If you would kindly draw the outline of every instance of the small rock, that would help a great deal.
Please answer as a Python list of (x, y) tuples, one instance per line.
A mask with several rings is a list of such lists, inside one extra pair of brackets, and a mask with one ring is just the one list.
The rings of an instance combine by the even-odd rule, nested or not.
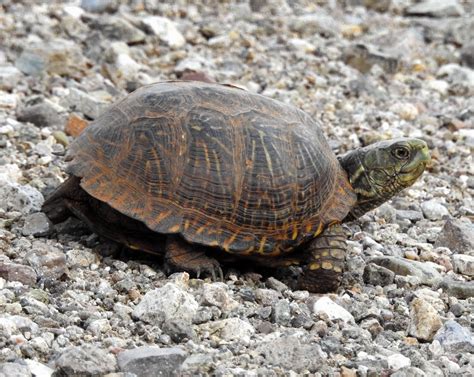
[(466, 67), (459, 66), (458, 64), (451, 63), (441, 66), (436, 74), (438, 78), (443, 78), (451, 84), (455, 84), (464, 85), (470, 87), (474, 86), (474, 70)]
[(354, 318), (351, 313), (350, 313), (345, 309), (341, 306), (337, 304), (328, 297), (322, 297), (317, 300), (314, 304), (311, 309), (314, 314), (324, 314), (328, 316), (330, 320), (341, 320), (345, 322), (353, 322)]
[(289, 301), (286, 299), (281, 299), (276, 302), (273, 306), (272, 315), (272, 320), (273, 322), (281, 325), (286, 326), (288, 325), (291, 319), (291, 311)]
[(452, 258), (455, 271), (461, 274), (469, 276), (474, 276), (474, 256), (468, 255), (459, 254), (455, 254)]
[(20, 212), (25, 215), (34, 212), (39, 212), (44, 201), (43, 195), (36, 189), (29, 185), (20, 185), (16, 183), (4, 180), (0, 180), (0, 209), (3, 209), (5, 212), (16, 211)]
[(22, 78), (22, 74), (16, 67), (12, 66), (4, 66), (0, 65), (0, 90), (10, 91), (15, 88)]
[(428, 219), (433, 220), (439, 220), (443, 218), (444, 216), (448, 216), (449, 212), (447, 208), (441, 204), (435, 199), (431, 199), (433, 200), (426, 201), (422, 203), (421, 204), (421, 208), (425, 217)]
[(301, 16), (297, 16), (289, 21), (289, 26), (291, 30), (299, 33), (306, 36), (317, 34), (320, 34), (330, 36), (335, 36), (340, 33), (340, 27), (338, 22), (334, 18), (329, 15), (328, 15), (321, 12), (317, 13), (307, 14)]
[(32, 375), (27, 365), (25, 365), (19, 362), (6, 362), (0, 364), (0, 377), (31, 377)]
[(74, 137), (78, 137), (88, 125), (88, 122), (77, 114), (75, 113), (71, 113), (68, 119), (66, 124), (65, 129), (66, 134), (71, 136)]
[(463, 352), (470, 353), (474, 352), (474, 338), (471, 332), (468, 328), (463, 327), (453, 320), (448, 320), (438, 331), (434, 337), (435, 340), (439, 341), (439, 342), (446, 352), (453, 353), (461, 353)]
[(22, 109), (17, 115), (17, 119), (22, 122), (28, 122), (32, 123), (41, 128), (46, 127), (50, 127), (61, 124), (63, 120), (62, 120), (57, 111), (55, 107), (48, 102), (42, 102)]
[(38, 276), (49, 279), (55, 280), (63, 276), (67, 270), (65, 254), (57, 248), (44, 243), (40, 241), (34, 241), (31, 249), (26, 258), (28, 262), (37, 272)]
[(200, 326), (202, 330), (207, 330), (220, 338), (225, 341), (239, 341), (244, 343), (248, 343), (250, 339), (250, 336), (254, 334), (255, 330), (253, 326), (247, 322), (238, 318), (230, 318), (222, 320), (207, 323)]
[(186, 352), (177, 347), (169, 348), (161, 348), (154, 346), (144, 346), (124, 351), (118, 354), (117, 357), (118, 364), (121, 371), (134, 374), (137, 376), (172, 376), (177, 375), (180, 367), (183, 363), (187, 356)]
[(405, 367), (409, 367), (411, 364), (411, 360), (407, 357), (406, 357), (401, 354), (394, 354), (387, 357), (387, 361), (388, 365), (391, 370), (396, 371), (400, 369)]
[(173, 341), (177, 343), (181, 342), (186, 339), (190, 340), (195, 338), (195, 334), (193, 329), (188, 321), (184, 321), (181, 319), (171, 319), (163, 323), (162, 329), (164, 333), (170, 336)]
[(106, 351), (93, 345), (86, 344), (82, 346), (75, 346), (69, 347), (62, 351), (58, 358), (54, 362), (56, 369), (55, 373), (59, 375), (65, 375), (69, 376), (74, 375), (81, 375), (85, 376), (102, 375), (116, 370), (117, 364), (115, 357)]
[(8, 281), (16, 281), (20, 282), (25, 285), (32, 286), (36, 283), (37, 279), (37, 275), (35, 271), (31, 267), (23, 265), (13, 263), (5, 262), (0, 262), (0, 277), (1, 277)]
[(52, 224), (48, 217), (42, 212), (37, 212), (39, 213), (34, 213), (29, 215), (25, 217), (25, 221), (22, 230), (22, 234), (26, 236), (32, 235), (36, 237), (49, 235), (52, 230)]
[(427, 376), (425, 372), (418, 368), (408, 366), (410, 367), (405, 367), (400, 369), (394, 373), (389, 376), (393, 377), (425, 377)]
[(273, 277), (269, 277), (265, 283), (266, 287), (273, 290), (280, 292), (282, 292), (289, 289), (287, 285), (277, 279)]
[(266, 364), (278, 366), (287, 370), (292, 370), (298, 373), (307, 370), (313, 372), (318, 370), (324, 362), (325, 356), (321, 349), (320, 345), (314, 343), (306, 344), (296, 336), (281, 336), (275, 339), (268, 340), (256, 345), (255, 351), (264, 356)]
[(168, 283), (160, 288), (147, 292), (140, 302), (135, 308), (132, 314), (133, 317), (149, 323), (160, 325), (165, 321), (172, 319), (181, 319), (190, 323), (199, 306), (194, 297), (173, 283)]
[(444, 290), (448, 295), (453, 296), (460, 299), (467, 299), (474, 296), (474, 284), (471, 282), (457, 281), (447, 278), (438, 283), (438, 287)]
[(172, 48), (179, 48), (183, 46), (187, 42), (183, 36), (176, 26), (174, 22), (167, 18), (158, 16), (149, 16), (142, 19), (141, 21), (145, 28), (149, 30), (153, 34), (159, 37), (160, 40)]
[[(469, 67), (474, 69), (474, 42), (470, 42), (462, 47), (461, 52), (461, 62), (462, 62)], [(1, 83), (1, 67), (0, 69), (0, 83)], [(0, 84), (0, 88), (1, 88), (1, 84)]]
[(109, 104), (105, 101), (97, 96), (92, 95), (84, 92), (75, 88), (69, 88), (69, 94), (63, 98), (60, 105), (70, 108), (70, 109), (82, 112), (84, 115), (92, 119), (98, 118), (100, 114), (102, 114)]
[(441, 320), (437, 312), (433, 307), (433, 306), (426, 301), (420, 298), (416, 298), (411, 302), (410, 309), (410, 313), (411, 321), (408, 329), (408, 333), (420, 340), (429, 341), (433, 340), (435, 333), (441, 328), (442, 324)]
[(25, 48), (15, 63), (18, 69), (27, 75), (38, 76), (46, 72), (52, 75), (54, 74), (68, 76), (77, 77), (80, 72), (86, 70), (86, 62), (82, 54), (81, 48), (74, 42), (62, 39), (55, 39), (49, 42), (36, 43)]
[(33, 376), (38, 377), (50, 377), (54, 374), (54, 370), (46, 365), (35, 360), (29, 359), (25, 359), (25, 363), (26, 363)]
[(116, 16), (110, 16), (106, 17), (99, 17), (91, 21), (91, 27), (100, 30), (104, 36), (109, 39), (121, 41), (131, 44), (142, 42), (146, 37), (144, 33), (122, 17)]
[(431, 286), (440, 282), (441, 280), (441, 275), (432, 265), (427, 262), (421, 262), (388, 256), (383, 256), (379, 257), (376, 257), (370, 260), (372, 262), (378, 265), (386, 268), (392, 271), (397, 275), (408, 276), (408, 275), (418, 277), (422, 284)]
[(395, 275), (395, 273), (390, 270), (386, 268), (373, 263), (368, 263), (364, 269), (363, 278), (365, 283), (382, 286), (382, 287), (393, 283)]
[(406, 219), (410, 220), (411, 222), (415, 222), (419, 221), (423, 219), (423, 215), (422, 212), (413, 210), (396, 210), (396, 218), (401, 220)]
[(238, 307), (238, 302), (231, 298), (228, 293), (228, 288), (226, 284), (217, 282), (217, 283), (208, 284), (204, 284), (203, 288), (202, 301), (204, 305), (211, 305), (215, 306), (219, 308), (224, 312), (228, 312)]
[(391, 106), (390, 107), (390, 111), (391, 111), (399, 115), (400, 118), (404, 120), (411, 121), (415, 120), (419, 114), (419, 112), (416, 106), (410, 103), (396, 103)]
[(406, 15), (411, 16), (422, 16), (439, 18), (450, 17), (458, 17), (463, 15), (464, 11), (463, 7), (459, 4), (457, 0), (429, 0), (416, 4), (412, 5), (405, 10)]
[(444, 225), (435, 243), (434, 247), (448, 247), (453, 253), (460, 254), (466, 254), (474, 256), (474, 225), (471, 223), (463, 222), (457, 219), (448, 219)]
[(117, 6), (113, 0), (81, 0), (81, 5), (80, 3), (81, 8), (88, 12), (95, 13), (102, 13), (102, 12), (115, 10)]
[(371, 46), (358, 43), (359, 44), (352, 45), (345, 49), (343, 58), (345, 63), (357, 69), (362, 73), (366, 73), (370, 71), (374, 65), (379, 65), (386, 73), (395, 73), (399, 68), (400, 64), (398, 58), (381, 52)]
[[(13, 109), (17, 107), (18, 99), (18, 95), (16, 94), (9, 94), (3, 91), (0, 91), (0, 108)], [(0, 129), (0, 134), (5, 134), (9, 133), (10, 129), (13, 131), (12, 127), (9, 125), (5, 125), (7, 126), (1, 126)]]

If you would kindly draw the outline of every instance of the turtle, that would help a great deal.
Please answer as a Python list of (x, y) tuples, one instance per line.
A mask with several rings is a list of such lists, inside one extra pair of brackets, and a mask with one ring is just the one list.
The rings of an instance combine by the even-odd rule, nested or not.
[(430, 161), (430, 153), (425, 141), (414, 138), (400, 138), (382, 141), (335, 156), (318, 122), (296, 107), (231, 85), (179, 80), (155, 83), (139, 88), (111, 107), (95, 120), (71, 143), (66, 156), (68, 178), (45, 202), (42, 209), (54, 224), (74, 216), (85, 222), (97, 234), (131, 248), (163, 255), (167, 263), (177, 269), (202, 274), (221, 275), (219, 256), (229, 256), (250, 265), (257, 264), (272, 268), (300, 266), (302, 271), (297, 283), (300, 288), (313, 292), (329, 292), (338, 289), (344, 269), (347, 246), (343, 223), (354, 220), (390, 199), (394, 195), (415, 182)]

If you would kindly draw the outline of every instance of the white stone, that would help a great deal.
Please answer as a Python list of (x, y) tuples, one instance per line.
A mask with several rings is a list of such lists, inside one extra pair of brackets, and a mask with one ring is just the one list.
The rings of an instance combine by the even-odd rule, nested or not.
[(395, 371), (405, 367), (411, 366), (411, 360), (401, 354), (394, 354), (387, 357), (387, 359), (388, 365), (390, 369)]
[(474, 276), (474, 256), (461, 254), (456, 254), (452, 256), (455, 271), (461, 274), (470, 276)]
[(51, 368), (46, 365), (39, 362), (31, 359), (26, 358), (22, 360), (27, 364), (27, 365), (32, 375), (36, 377), (50, 377), (54, 374), (54, 369)]
[(18, 211), (24, 214), (28, 214), (34, 212), (39, 212), (44, 201), (43, 195), (36, 189), (29, 185), (21, 185), (7, 180), (1, 179), (0, 182), (0, 209), (1, 209), (7, 212), (12, 211)]
[(16, 108), (17, 104), (17, 99), (18, 99), (16, 94), (11, 94), (1, 91), (0, 92), (0, 108), (9, 108), (13, 109)]
[(314, 314), (325, 314), (332, 320), (342, 320), (345, 322), (349, 322), (354, 321), (354, 316), (341, 306), (337, 304), (328, 297), (323, 297), (314, 303), (312, 310)]
[(443, 80), (431, 80), (427, 82), (427, 86), (428, 88), (437, 92), (443, 95), (445, 95), (447, 92), (450, 84)]
[(169, 19), (164, 17), (154, 16), (148, 16), (143, 19), (142, 22), (145, 26), (149, 28), (151, 32), (159, 37), (161, 41), (162, 41), (172, 48), (180, 48), (187, 42), (181, 33), (177, 28), (175, 23)]
[(416, 119), (419, 113), (418, 109), (413, 104), (407, 103), (396, 103), (390, 107), (390, 110), (395, 113), (398, 114), (400, 118), (409, 121)]
[(436, 199), (432, 199), (421, 203), (421, 208), (425, 217), (431, 220), (441, 220), (444, 216), (449, 215), (449, 213), (448, 209), (437, 200)]
[(250, 336), (256, 332), (253, 326), (247, 322), (238, 318), (229, 318), (227, 319), (221, 320), (207, 323), (201, 326), (202, 329), (210, 331), (213, 334), (225, 341), (233, 341), (237, 340), (243, 343), (248, 343), (250, 340)]
[(175, 284), (171, 283), (167, 283), (163, 287), (150, 291), (145, 294), (140, 302), (133, 311), (132, 316), (143, 321), (159, 325), (168, 320), (173, 319), (179, 319), (190, 322), (198, 309), (199, 305), (195, 300), (193, 296), (186, 292)]

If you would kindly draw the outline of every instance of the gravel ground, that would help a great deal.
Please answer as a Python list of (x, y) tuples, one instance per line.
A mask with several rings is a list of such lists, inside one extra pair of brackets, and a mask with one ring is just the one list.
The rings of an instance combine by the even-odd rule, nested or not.
[[(107, 1), (43, 2), (2, 0), (0, 8), (0, 376), (103, 375), (128, 377), (158, 375), (277, 376), (281, 375), (352, 376), (464, 376), (474, 375), (474, 282), (474, 162), (474, 3), (470, 1), (355, 0), (335, 1), (276, 0), (224, 1)], [(75, 135), (110, 104), (143, 84), (182, 77), (229, 82), (300, 107), (321, 121), (331, 145), (337, 153), (382, 139), (400, 136), (421, 137), (429, 143), (434, 161), (431, 167), (415, 185), (390, 202), (349, 225), (352, 235), (349, 239), (348, 268), (342, 289), (336, 294), (316, 295), (291, 289), (291, 280), (283, 273), (274, 275), (228, 268), (223, 282), (190, 278), (187, 273), (166, 274), (161, 263), (137, 253), (119, 258), (103, 257), (104, 242), (73, 218), (54, 228), (39, 210), (46, 195), (64, 179), (64, 152)]]

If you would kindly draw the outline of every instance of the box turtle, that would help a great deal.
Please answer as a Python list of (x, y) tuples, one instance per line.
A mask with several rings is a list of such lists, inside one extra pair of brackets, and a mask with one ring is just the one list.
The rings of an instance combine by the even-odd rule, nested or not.
[(304, 268), (299, 280), (299, 287), (315, 292), (331, 291), (338, 287), (343, 271), (347, 240), (340, 223), (355, 219), (389, 199), (396, 193), (412, 184), (421, 175), (430, 159), (426, 142), (417, 139), (405, 138), (384, 141), (351, 151), (338, 157), (331, 150), (317, 122), (304, 112), (292, 106), (232, 86), (188, 81), (170, 81), (145, 86), (132, 93), (109, 109), (89, 126), (70, 146), (67, 156), (69, 177), (45, 202), (43, 210), (56, 224), (72, 214), (84, 221), (96, 233), (132, 248), (165, 255), (165, 260), (175, 267), (197, 273), (207, 272), (215, 275), (220, 269), (216, 257), (230, 255), (270, 267), (298, 265)]

